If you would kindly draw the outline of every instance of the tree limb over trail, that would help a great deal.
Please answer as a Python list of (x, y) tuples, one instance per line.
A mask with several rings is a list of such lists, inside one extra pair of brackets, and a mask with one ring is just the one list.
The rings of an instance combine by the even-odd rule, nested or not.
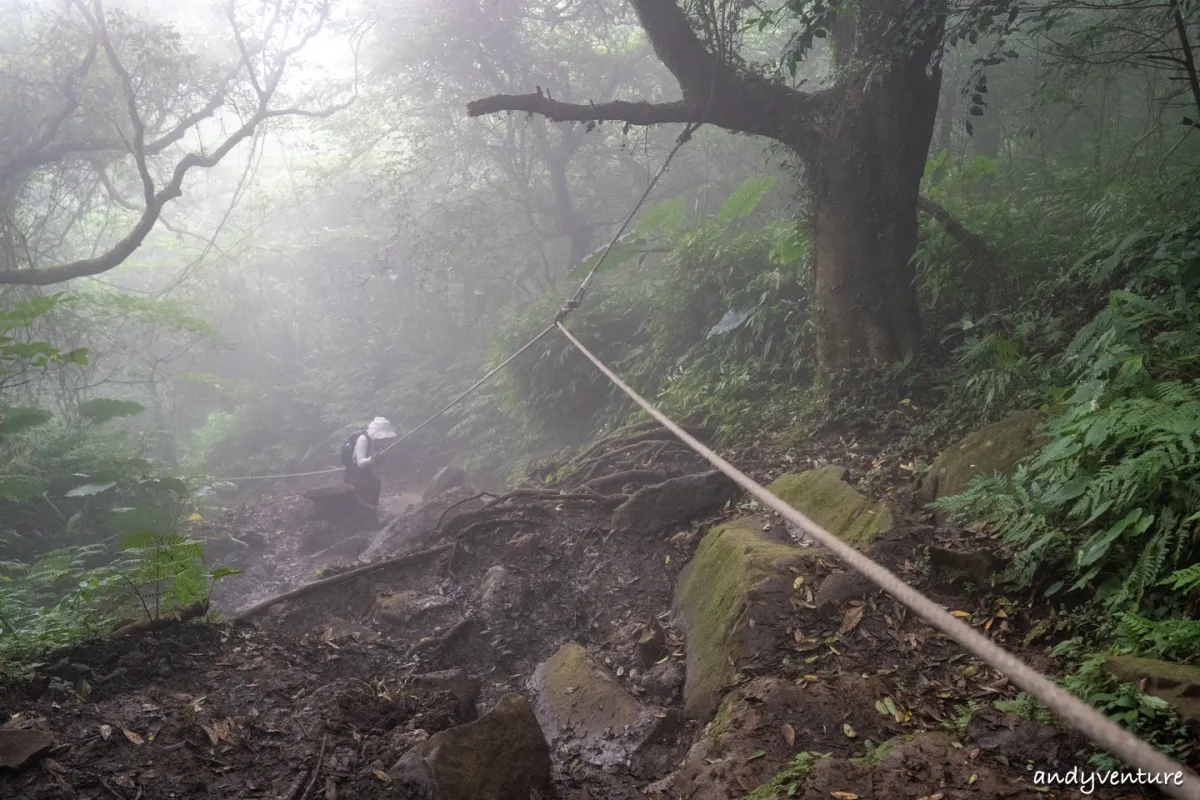
[(830, 91), (801, 92), (761, 76), (736, 69), (724, 55), (717, 53), (696, 34), (686, 14), (675, 0), (629, 0), (658, 57), (678, 82), (683, 100), (663, 103), (620, 101), (583, 104), (560, 102), (540, 92), (520, 95), (497, 95), (473, 101), (467, 107), (469, 117), (514, 111), (541, 115), (553, 121), (594, 122), (614, 121), (639, 126), (674, 123), (707, 123), (735, 132), (764, 136), (786, 144), (800, 153), (814, 153), (820, 141), (820, 131), (835, 96)]
[[(149, 97), (138, 53), (124, 52), (125, 38), (141, 34), (140, 24), (119, 11), (106, 10), (102, 0), (71, 0), (88, 34), (87, 53), (61, 80), (62, 103), (35, 126), (35, 134), (9, 158), (0, 162), (0, 189), (16, 196), (23, 183), (37, 180), (40, 170), (67, 170), (82, 162), (100, 174), (99, 185), (111, 193), (116, 190), (111, 171), (105, 168), (122, 161), (131, 164), (143, 196), (135, 208), (115, 197), (118, 205), (141, 214), (125, 235), (98, 255), (50, 266), (39, 265), (48, 259), (27, 247), (22, 259), (0, 253), (0, 284), (42, 286), (106, 272), (123, 263), (141, 246), (160, 219), (165, 205), (184, 194), (184, 181), (192, 170), (213, 168), (245, 140), (255, 135), (267, 121), (289, 117), (326, 118), (348, 107), (355, 98), (314, 108), (276, 104), (289, 62), (322, 32), (330, 18), (331, 0), (278, 0), (268, 21), (253, 29), (240, 18), (234, 0), (229, 0), (225, 12), (237, 45), (238, 62), (204, 88), (184, 86), (178, 95), (206, 94), (206, 100), (189, 108), (173, 108), (170, 99)], [(118, 136), (104, 135), (79, 99), (80, 83), (87, 78), (99, 51), (115, 79), (126, 117), (116, 123)], [(197, 126), (223, 112), (240, 117), (235, 128), (217, 143), (203, 143), (197, 151), (188, 152), (163, 165), (161, 157), (186, 138), (200, 139)], [(158, 128), (151, 134), (147, 120), (155, 120)], [(173, 31), (162, 37), (170, 41)]]
[(519, 95), (497, 95), (468, 103), (468, 115), (474, 117), (509, 111), (516, 111), (539, 115), (555, 122), (600, 122), (612, 120), (625, 122), (632, 125), (648, 125), (675, 123), (691, 123), (703, 121), (703, 110), (685, 102), (664, 103), (658, 104), (643, 102), (613, 101), (600, 104), (577, 104), (554, 100), (541, 93)]
[(732, 132), (766, 137), (790, 149), (803, 164), (811, 198), (809, 211), (813, 238), (814, 304), (819, 311), (814, 357), (830, 388), (843, 385), (833, 378), (861, 368), (882, 368), (918, 351), (923, 340), (912, 255), (919, 239), (917, 203), (941, 90), (940, 54), (945, 32), (945, 9), (919, 0), (858, 0), (854, 3), (786, 3), (768, 14), (797, 30), (787, 57), (796, 66), (819, 39), (829, 38), (833, 67), (828, 78), (814, 74), (808, 79), (825, 81), (822, 87), (804, 92), (773, 77), (778, 70), (765, 63), (755, 66), (736, 51), (741, 33), (760, 10), (754, 3), (694, 3), (683, 0), (628, 0), (659, 61), (677, 81), (682, 100), (660, 104), (615, 101), (590, 105), (561, 103), (538, 94), (491, 96), (468, 105), (471, 116), (517, 110), (565, 121), (620, 121), (633, 126), (675, 122), (710, 124)]

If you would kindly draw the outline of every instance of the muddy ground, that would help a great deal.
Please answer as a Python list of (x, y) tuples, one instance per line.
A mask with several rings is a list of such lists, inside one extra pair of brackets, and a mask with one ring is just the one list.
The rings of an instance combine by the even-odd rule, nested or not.
[[(8, 729), (48, 733), (49, 752), (16, 770), (0, 768), (0, 798), (404, 798), (388, 771), (405, 752), (432, 735), (477, 718), (513, 690), (531, 696), (534, 670), (568, 641), (584, 645), (639, 702), (670, 712), (660, 734), (625, 762), (599, 767), (551, 740), (554, 791), (560, 798), (743, 797), (803, 751), (830, 755), (795, 797), (920, 798), (1064, 797), (1070, 794), (1032, 787), (1024, 762), (1076, 764), (1083, 743), (1060, 731), (987, 711), (967, 725), (967, 710), (1016, 693), (998, 676), (878, 592), (838, 610), (817, 609), (807, 588), (786, 617), (770, 621), (779, 635), (738, 677), (758, 716), (739, 718), (721, 753), (709, 753), (704, 725), (680, 714), (685, 640), (672, 625), (671, 604), (678, 576), (708, 528), (726, 517), (760, 511), (742, 498), (697, 519), (650, 534), (613, 530), (613, 499), (642, 483), (706, 470), (700, 459), (669, 443), (609, 458), (565, 478), (550, 465), (539, 481), (502, 500), (458, 486), (424, 503), (411, 491), (386, 498), (392, 522), (379, 535), (311, 520), (300, 496), (282, 496), (213, 514), (205, 521), (219, 559), (247, 569), (217, 588), (213, 604), (228, 619), (219, 625), (194, 622), (82, 646), (48, 659), (33, 680), (5, 686), (0, 698)], [(1054, 668), (1043, 647), (1021, 645), (1037, 613), (1027, 605), (936, 579), (921, 556), (928, 544), (970, 553), (983, 546), (974, 533), (933, 527), (913, 507), (904, 458), (888, 460), (838, 441), (782, 453), (741, 452), (739, 465), (761, 481), (782, 472), (837, 462), (908, 509), (909, 515), (878, 550), (887, 566), (1039, 667)], [(227, 621), (268, 596), (406, 553), (427, 554), (276, 605), (249, 620)], [(654, 662), (648, 665), (638, 640), (647, 629), (661, 630)], [(787, 537), (779, 520), (761, 514), (762, 525)], [(841, 569), (831, 557), (810, 580)], [(891, 697), (895, 708), (879, 709), (878, 697)]]

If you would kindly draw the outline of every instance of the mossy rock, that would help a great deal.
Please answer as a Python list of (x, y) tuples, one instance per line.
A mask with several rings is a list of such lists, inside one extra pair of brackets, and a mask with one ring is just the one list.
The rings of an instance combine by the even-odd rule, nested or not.
[(585, 762), (601, 767), (623, 763), (658, 733), (668, 716), (657, 709), (643, 706), (582, 645), (567, 643), (535, 671), (532, 683), (536, 696), (534, 706), (539, 722), (551, 741), (561, 743), (568, 740), (579, 744), (578, 756)]
[(1200, 722), (1200, 667), (1159, 660), (1126, 656), (1110, 656), (1105, 663), (1106, 670), (1121, 680), (1138, 684), (1144, 693), (1165, 700), (1183, 721), (1194, 724)]
[(922, 479), (919, 489), (919, 497), (926, 504), (942, 498), (961, 494), (977, 474), (1011, 474), (1018, 462), (1036, 452), (1042, 444), (1035, 431), (1045, 418), (1042, 412), (1035, 410), (1019, 412), (969, 435), (950, 447), (935, 459), (930, 470)]
[(794, 575), (791, 570), (800, 568), (818, 551), (780, 542), (762, 531), (757, 520), (743, 517), (719, 526), (706, 535), (680, 577), (675, 596), (675, 609), (687, 637), (687, 665), (684, 692), (684, 712), (689, 718), (707, 718), (716, 709), (724, 687), (729, 683), (739, 665), (756, 653), (776, 645), (776, 626), (788, 618)]
[(817, 523), (858, 549), (865, 550), (876, 534), (891, 529), (895, 523), (891, 509), (885, 503), (874, 503), (855, 489), (846, 481), (847, 471), (841, 466), (829, 466), (809, 471), (782, 475), (772, 482), (768, 490)]

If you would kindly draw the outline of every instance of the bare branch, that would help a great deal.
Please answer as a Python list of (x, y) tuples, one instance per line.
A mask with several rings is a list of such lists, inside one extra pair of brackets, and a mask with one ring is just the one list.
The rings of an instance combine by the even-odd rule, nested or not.
[[(278, 87), (288, 60), (324, 28), (329, 9), (328, 2), (321, 4), (319, 17), (302, 32), (298, 42), (280, 51), (258, 94), (257, 107), (252, 115), (214, 150), (205, 154), (189, 152), (177, 162), (168, 182), (157, 190), (146, 158), (180, 139), (198, 122), (212, 115), (223, 105), (227, 86), (245, 66), (254, 75), (250, 59), (262, 48), (239, 43), (243, 60), (205, 108), (185, 118), (170, 132), (149, 144), (145, 140), (146, 127), (138, 108), (132, 77), (121, 61), (105, 30), (102, 0), (92, 0), (93, 10), (89, 11), (85, 0), (73, 0), (92, 26), (111, 66), (120, 81), (132, 128), (132, 141), (119, 143), (110, 141), (89, 143), (77, 148), (78, 153), (105, 149), (120, 149), (131, 153), (143, 185), (144, 203), (140, 217), (126, 236), (105, 252), (96, 256), (48, 268), (0, 270), (0, 284), (19, 285), (50, 285), (75, 278), (91, 276), (110, 270), (127, 260), (141, 245), (158, 222), (166, 204), (182, 195), (184, 181), (190, 170), (212, 168), (244, 140), (252, 136), (265, 121), (286, 117), (326, 118), (350, 106), (355, 99), (321, 109), (288, 108), (271, 109), (269, 105)], [(97, 169), (102, 185), (119, 204), (127, 208), (132, 205), (121, 197), (102, 169)], [(46, 158), (48, 149), (44, 147), (37, 159)]]
[(470, 117), (507, 111), (519, 111), (544, 116), (554, 121), (619, 121), (638, 126), (671, 123), (709, 123), (731, 131), (764, 136), (789, 145), (798, 152), (815, 152), (824, 120), (835, 99), (832, 89), (807, 94), (755, 75), (743, 73), (705, 47), (676, 0), (630, 0), (656, 54), (678, 81), (684, 99), (678, 102), (655, 104), (644, 102), (615, 101), (588, 105), (559, 102), (543, 94), (499, 95), (470, 102), (467, 108)]
[(504, 111), (517, 111), (537, 114), (555, 122), (600, 122), (608, 120), (622, 121), (633, 125), (702, 122), (703, 110), (684, 102), (655, 104), (644, 102), (615, 101), (601, 104), (580, 104), (557, 101), (539, 93), (520, 95), (497, 95), (472, 102), (467, 105), (468, 115), (473, 117), (492, 114)]
[(44, 150), (54, 139), (62, 125), (78, 107), (78, 100), (75, 90), (77, 81), (84, 79), (94, 63), (99, 44), (98, 37), (94, 34), (89, 40), (87, 51), (84, 58), (80, 64), (68, 72), (63, 81), (63, 92), (65, 99), (64, 105), (43, 124), (41, 133), (34, 139), (8, 159), (0, 169), (0, 182), (21, 169), (22, 163)]

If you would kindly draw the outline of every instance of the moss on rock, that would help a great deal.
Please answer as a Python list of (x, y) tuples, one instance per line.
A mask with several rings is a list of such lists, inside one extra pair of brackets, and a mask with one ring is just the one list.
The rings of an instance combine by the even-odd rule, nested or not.
[(920, 499), (926, 503), (962, 493), (977, 474), (1011, 474), (1017, 463), (1035, 452), (1040, 444), (1035, 431), (1045, 417), (1039, 410), (1019, 412), (969, 435), (950, 447), (935, 459), (930, 470), (922, 479), (919, 489)]
[[(731, 680), (737, 665), (763, 646), (769, 646), (775, 633), (770, 619), (786, 618), (787, 602), (791, 595), (793, 577), (788, 568), (798, 567), (816, 551), (780, 542), (763, 533), (754, 519), (737, 519), (712, 530), (701, 542), (694, 557), (681, 574), (674, 603), (687, 636), (687, 675), (684, 690), (685, 713), (691, 718), (707, 718), (716, 708), (723, 688)], [(747, 624), (754, 617), (756, 626)]]
[(876, 534), (891, 529), (894, 524), (893, 512), (886, 504), (873, 502), (853, 488), (846, 480), (847, 471), (841, 466), (830, 466), (800, 473), (786, 474), (777, 478), (768, 488), (771, 492), (814, 521), (858, 549), (865, 550)]

